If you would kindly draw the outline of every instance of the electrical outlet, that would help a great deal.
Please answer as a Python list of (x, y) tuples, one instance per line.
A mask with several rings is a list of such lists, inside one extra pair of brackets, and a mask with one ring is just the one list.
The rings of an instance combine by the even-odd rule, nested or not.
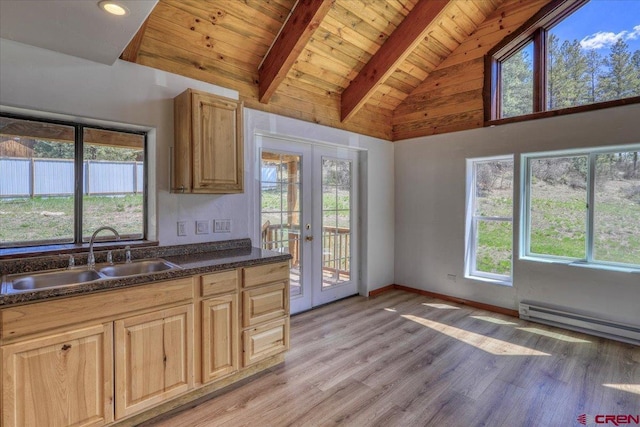
[(231, 220), (229, 219), (221, 219), (219, 220), (214, 220), (214, 233), (230, 233), (231, 231)]
[(177, 224), (177, 235), (180, 236), (185, 236), (187, 235), (186, 230), (186, 222), (184, 221), (178, 221)]
[(196, 234), (209, 234), (209, 222), (204, 220), (199, 220), (201, 221), (196, 221)]

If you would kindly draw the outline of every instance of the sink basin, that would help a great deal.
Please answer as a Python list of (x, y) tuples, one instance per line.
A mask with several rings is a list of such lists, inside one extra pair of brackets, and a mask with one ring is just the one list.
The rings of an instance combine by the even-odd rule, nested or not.
[(178, 266), (161, 259), (151, 259), (147, 260), (134, 261), (130, 263), (111, 265), (99, 268), (98, 272), (108, 277), (119, 277), (130, 276), (153, 273), (179, 268)]
[(72, 286), (99, 280), (111, 279), (149, 274), (182, 268), (160, 258), (155, 258), (114, 265), (106, 264), (99, 265), (94, 269), (88, 269), (84, 266), (75, 267), (71, 269), (52, 270), (41, 272), (15, 274), (4, 277), (4, 283), (0, 282), (1, 288), (1, 293), (13, 293)]
[(92, 281), (102, 278), (97, 272), (92, 270), (66, 270), (62, 271), (54, 271), (39, 273), (17, 275), (12, 277), (10, 287), (16, 291), (23, 291), (43, 289), (83, 283)]

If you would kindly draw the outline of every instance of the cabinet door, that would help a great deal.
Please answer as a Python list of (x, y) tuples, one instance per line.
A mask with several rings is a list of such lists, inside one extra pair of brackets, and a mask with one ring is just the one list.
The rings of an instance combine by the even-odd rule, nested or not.
[(193, 374), (193, 305), (189, 304), (120, 320), (114, 321), (116, 358), (115, 362), (116, 384), (116, 418), (118, 419), (154, 405), (193, 388), (194, 383)]
[(193, 192), (202, 192), (234, 193), (243, 191), (243, 166), (244, 162), (242, 144), (242, 114), (240, 106), (237, 102), (219, 97), (198, 92), (193, 92), (192, 107)]
[(80, 426), (100, 426), (113, 421), (113, 346), (112, 324), (109, 323), (7, 345), (2, 347), (2, 423), (3, 427)]
[(217, 297), (203, 301), (202, 320), (203, 341), (202, 348), (202, 361), (203, 383), (213, 380), (232, 373), (238, 371), (238, 355), (239, 343), (237, 294)]

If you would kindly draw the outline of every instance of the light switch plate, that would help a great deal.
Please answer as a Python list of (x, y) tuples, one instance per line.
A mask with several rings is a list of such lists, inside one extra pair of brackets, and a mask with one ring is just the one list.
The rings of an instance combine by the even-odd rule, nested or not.
[(177, 235), (180, 236), (185, 236), (187, 235), (186, 230), (186, 221), (178, 221), (177, 224)]
[(204, 220), (198, 220), (200, 221), (196, 221), (196, 234), (209, 234), (209, 222)]

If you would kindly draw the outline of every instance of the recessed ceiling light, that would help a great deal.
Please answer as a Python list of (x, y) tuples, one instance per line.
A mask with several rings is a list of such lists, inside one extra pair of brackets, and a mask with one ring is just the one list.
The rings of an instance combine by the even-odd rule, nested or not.
[(123, 16), (129, 13), (128, 9), (124, 6), (114, 1), (103, 0), (98, 3), (98, 5), (101, 9), (111, 14), (119, 16)]

